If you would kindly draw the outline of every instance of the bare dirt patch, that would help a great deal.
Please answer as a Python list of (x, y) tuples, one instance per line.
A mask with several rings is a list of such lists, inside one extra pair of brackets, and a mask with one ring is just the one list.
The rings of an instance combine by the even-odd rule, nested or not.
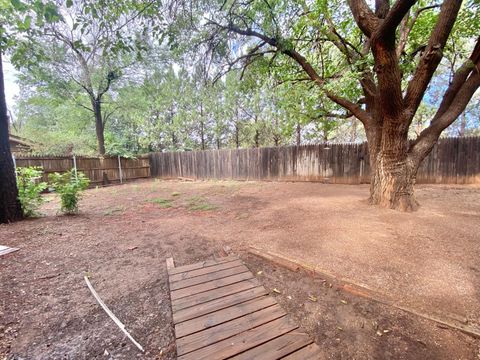
[[(17, 252), (0, 258), (0, 353), (9, 359), (82, 359), (103, 358), (126, 359), (175, 359), (175, 350), (166, 275), (165, 258), (173, 256), (177, 265), (195, 262), (222, 253), (225, 244), (240, 255), (268, 289), (276, 288), (282, 293), (276, 295), (281, 304), (316, 340), (330, 358), (401, 359), (480, 359), (479, 340), (400, 311), (337, 291), (323, 282), (300, 272), (292, 273), (245, 254), (246, 247), (253, 245), (296, 257), (334, 273), (396, 296), (405, 303), (428, 310), (459, 314), (472, 323), (478, 322), (480, 303), (480, 240), (480, 189), (472, 187), (421, 186), (418, 191), (418, 197), (423, 206), (416, 214), (405, 214), (369, 207), (362, 201), (367, 195), (367, 187), (312, 184), (308, 183), (200, 182), (156, 181), (152, 180), (88, 191), (81, 204), (81, 214), (74, 216), (56, 215), (57, 202), (52, 195), (42, 209), (44, 217), (0, 226), (0, 244), (22, 248)], [(89, 275), (93, 285), (106, 303), (147, 351), (142, 355), (121, 333), (95, 302), (82, 279), (85, 274)]]

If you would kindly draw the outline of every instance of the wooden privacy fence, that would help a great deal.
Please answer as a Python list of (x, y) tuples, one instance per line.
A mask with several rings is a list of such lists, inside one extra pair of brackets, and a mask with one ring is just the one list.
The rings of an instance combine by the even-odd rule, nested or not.
[(82, 172), (91, 180), (91, 186), (102, 185), (106, 185), (110, 183), (119, 183), (127, 180), (150, 177), (150, 169), (148, 156), (144, 156), (134, 159), (115, 157), (104, 157), (106, 158), (90, 157), (40, 156), (23, 156), (15, 158), (16, 166), (21, 167), (38, 166), (42, 167), (44, 172), (42, 181), (47, 181), (50, 174), (56, 172), (62, 173), (72, 169), (76, 166), (78, 172)]
[[(151, 170), (151, 175), (155, 177), (170, 178), (183, 177), (201, 179), (272, 180), (281, 181), (314, 181), (349, 184), (368, 183), (370, 170), (367, 144), (325, 144), (263, 148), (214, 150), (186, 152), (149, 153)], [(461, 138), (442, 138), (421, 165), (417, 177), (417, 183), (471, 184), (480, 182), (480, 137), (465, 137)]]

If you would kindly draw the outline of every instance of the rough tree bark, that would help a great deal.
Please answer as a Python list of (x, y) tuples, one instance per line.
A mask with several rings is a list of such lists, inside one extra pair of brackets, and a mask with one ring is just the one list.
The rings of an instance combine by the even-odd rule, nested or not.
[(5, 95), (4, 78), (3, 74), (2, 55), (0, 50), (0, 223), (6, 223), (16, 221), (22, 219), (23, 215), (20, 203), (18, 199), (18, 192), (12, 156), (10, 148), (9, 137), (8, 115)]

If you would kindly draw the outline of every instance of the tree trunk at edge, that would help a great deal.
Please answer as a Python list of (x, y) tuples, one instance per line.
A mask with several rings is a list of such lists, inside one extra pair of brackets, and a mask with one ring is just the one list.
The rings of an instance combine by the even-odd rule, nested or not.
[(8, 223), (22, 219), (23, 215), (20, 203), (18, 199), (18, 192), (12, 156), (10, 148), (9, 137), (8, 120), (3, 73), (2, 59), (2, 55), (0, 51), (0, 223)]

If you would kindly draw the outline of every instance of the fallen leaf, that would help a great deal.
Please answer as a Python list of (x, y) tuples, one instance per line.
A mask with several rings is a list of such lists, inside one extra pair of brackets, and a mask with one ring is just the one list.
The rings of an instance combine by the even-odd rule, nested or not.
[(292, 300), (292, 297), (291, 296), (287, 296), (288, 299), (291, 300)]
[(126, 249), (130, 250), (134, 250), (138, 248), (138, 246), (131, 246), (133, 247), (129, 247)]
[(263, 272), (264, 271), (259, 271), (258, 270), (257, 275), (261, 275)]
[(382, 332), (378, 331), (375, 333), (379, 336), (382, 336), (383, 335)]
[(347, 301), (345, 300), (340, 300), (342, 304), (347, 304)]
[(282, 294), (281, 293), (278, 289), (274, 288), (273, 291), (274, 292), (278, 294)]
[(343, 328), (342, 327), (338, 327), (336, 328), (340, 331), (343, 331)]
[(309, 300), (313, 302), (317, 302), (318, 299), (314, 296), (313, 295), (309, 295), (308, 298)]
[(382, 332), (386, 334), (390, 332), (390, 330), (389, 329), (384, 329), (386, 330), (382, 330), (384, 331)]

